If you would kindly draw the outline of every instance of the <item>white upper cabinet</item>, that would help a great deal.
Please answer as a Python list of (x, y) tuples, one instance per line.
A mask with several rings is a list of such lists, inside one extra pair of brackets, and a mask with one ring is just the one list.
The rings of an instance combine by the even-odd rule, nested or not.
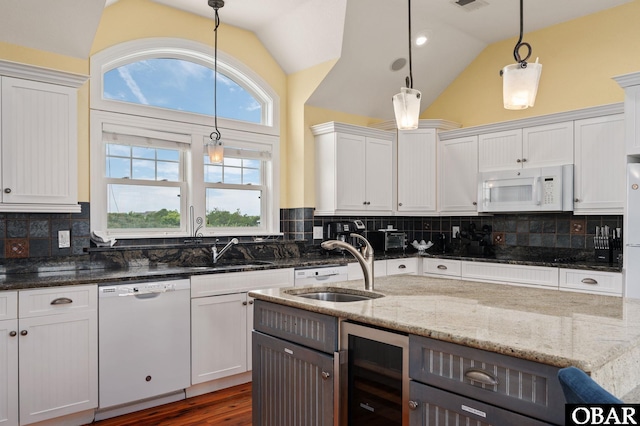
[(436, 129), (418, 129), (410, 131), (398, 131), (398, 143), (397, 150), (398, 154), (397, 211), (402, 212), (432, 213), (436, 211)]
[(626, 143), (626, 155), (640, 156), (640, 72), (635, 72), (629, 74), (618, 76), (614, 78), (619, 85), (625, 90), (625, 101), (624, 103)]
[(477, 184), (478, 162), (478, 136), (469, 136), (439, 142), (438, 151), (439, 181), (438, 190), (439, 209), (442, 214), (452, 215), (473, 213), (477, 211)]
[[(0, 160), (1, 174), (0, 211), (57, 212), (79, 212), (77, 188), (78, 176), (78, 123), (77, 88), (87, 77), (71, 75), (54, 71), (17, 65), (0, 61)], [(18, 78), (24, 72), (27, 78)]]
[(623, 214), (625, 199), (626, 162), (625, 153), (625, 123), (624, 114), (618, 114), (575, 121), (574, 209), (574, 214)]
[(511, 170), (521, 168), (543, 167), (573, 163), (573, 122), (561, 122), (552, 124), (483, 134), (479, 134), (479, 171)]
[(393, 209), (394, 157), (393, 143), (395, 139), (395, 133), (358, 126), (331, 122), (311, 127), (315, 140), (316, 215), (345, 214), (391, 214)]

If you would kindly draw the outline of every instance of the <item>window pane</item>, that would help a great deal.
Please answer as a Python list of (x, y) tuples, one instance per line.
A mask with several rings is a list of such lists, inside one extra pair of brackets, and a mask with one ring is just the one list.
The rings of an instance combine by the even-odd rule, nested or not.
[(260, 226), (260, 219), (261, 191), (257, 190), (247, 190), (213, 189), (206, 189), (206, 214), (208, 227), (256, 227)]
[(106, 151), (108, 156), (116, 156), (127, 157), (127, 158), (131, 156), (131, 147), (127, 145), (106, 144)]
[(112, 184), (107, 186), (108, 196), (108, 228), (112, 229), (135, 228), (180, 228), (180, 189), (175, 187), (156, 187)]
[(156, 165), (155, 161), (143, 160), (132, 160), (132, 179), (138, 179), (155, 180), (155, 165)]
[[(144, 60), (124, 65), (109, 71), (103, 75), (103, 98), (107, 99), (180, 111), (191, 112), (213, 116), (214, 92), (214, 74), (213, 69), (185, 60), (166, 58)], [(255, 123), (262, 123), (262, 105), (258, 100), (233, 80), (218, 72), (217, 83), (218, 94), (217, 103), (217, 115), (221, 117)]]
[(172, 162), (166, 162), (158, 161), (157, 166), (157, 180), (179, 181), (179, 164)]
[(132, 155), (134, 158), (155, 159), (155, 153), (156, 149), (152, 148), (146, 148), (134, 146), (132, 148)]
[(243, 177), (242, 179), (244, 184), (253, 184), (257, 185), (261, 184), (260, 174), (260, 170), (250, 169), (243, 169)]
[(205, 165), (205, 174), (204, 181), (210, 183), (222, 183), (222, 166), (218, 165)]
[(223, 162), (224, 166), (242, 167), (242, 159), (236, 158), (225, 157)]
[(234, 167), (227, 167), (225, 166), (223, 170), (223, 179), (224, 183), (233, 184), (242, 184), (242, 169)]
[(262, 185), (262, 168), (263, 162), (259, 160), (224, 157), (223, 165), (211, 165), (207, 156), (204, 156), (205, 162), (204, 168), (205, 174), (205, 182), (212, 183), (219, 183), (245, 185), (247, 184)]
[(175, 161), (179, 161), (179, 152), (176, 150), (160, 149), (156, 149), (157, 155), (157, 159), (160, 160)]
[[(180, 174), (180, 150), (164, 149), (134, 146), (111, 144), (106, 144), (107, 155), (106, 162), (106, 176), (114, 178), (128, 178), (144, 180), (163, 180), (175, 182), (182, 181)], [(167, 161), (156, 161), (157, 156), (167, 159)], [(112, 154), (119, 154), (116, 158)]]
[(127, 159), (115, 158), (111, 158), (107, 157), (106, 162), (106, 177), (117, 178), (130, 178), (130, 161)]

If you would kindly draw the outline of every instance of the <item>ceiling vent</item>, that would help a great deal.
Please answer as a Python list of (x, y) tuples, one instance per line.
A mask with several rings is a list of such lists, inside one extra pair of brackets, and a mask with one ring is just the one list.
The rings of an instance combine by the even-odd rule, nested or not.
[(480, 8), (488, 5), (488, 2), (484, 0), (452, 0), (451, 3), (468, 12), (476, 10)]

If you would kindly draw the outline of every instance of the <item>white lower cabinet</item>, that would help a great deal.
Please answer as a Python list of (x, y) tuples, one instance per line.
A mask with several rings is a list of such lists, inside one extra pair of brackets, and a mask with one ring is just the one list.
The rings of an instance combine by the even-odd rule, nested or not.
[(565, 269), (559, 269), (559, 286), (560, 290), (576, 291), (614, 295), (618, 296), (622, 295), (623, 285), (621, 273), (583, 270)]
[(203, 383), (251, 371), (251, 333), (253, 326), (253, 299), (248, 296), (247, 292), (255, 289), (293, 286), (294, 269), (277, 269), (270, 270), (191, 276), (192, 301), (191, 328), (192, 385)]
[(476, 262), (462, 261), (461, 268), (461, 278), (465, 279), (488, 282), (521, 285), (528, 285), (549, 287), (558, 289), (558, 268), (552, 267), (533, 266), (483, 262)]
[[(9, 325), (8, 352), (0, 355), (3, 362), (2, 369), (9, 367), (8, 381), (15, 383), (9, 391), (7, 410), (12, 419), (6, 424), (17, 424), (14, 414), (19, 400), (19, 424), (24, 425), (94, 409), (98, 405), (97, 302), (97, 285), (62, 287), (19, 291), (19, 320), (2, 321), (2, 328)], [(4, 405), (4, 388), (0, 393)], [(14, 331), (18, 334), (12, 337)]]
[[(357, 261), (355, 262), (348, 263), (347, 268), (348, 280), (360, 280), (364, 279), (364, 274), (360, 265)], [(374, 277), (383, 277), (387, 275), (387, 260), (374, 260)]]
[(413, 257), (409, 258), (387, 259), (386, 271), (388, 276), (393, 275), (413, 275), (417, 274), (418, 270), (418, 258)]
[(460, 279), (461, 275), (461, 261), (452, 259), (424, 258), (423, 261), (423, 275), (434, 276), (440, 276), (448, 278), (455, 278)]
[(13, 426), (18, 425), (18, 331), (17, 308), (17, 292), (7, 292), (0, 293), (0, 425), (7, 426)]

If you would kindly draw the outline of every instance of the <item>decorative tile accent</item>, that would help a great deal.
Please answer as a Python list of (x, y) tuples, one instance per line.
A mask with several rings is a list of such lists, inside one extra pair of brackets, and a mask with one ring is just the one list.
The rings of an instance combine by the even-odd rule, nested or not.
[(5, 258), (25, 258), (29, 257), (29, 241), (26, 239), (7, 239), (5, 245)]
[(586, 232), (586, 223), (584, 219), (577, 220), (575, 219), (570, 221), (570, 233), (573, 235), (584, 235)]
[(493, 244), (496, 245), (504, 245), (506, 241), (505, 238), (505, 234), (502, 232), (494, 232), (493, 235)]

